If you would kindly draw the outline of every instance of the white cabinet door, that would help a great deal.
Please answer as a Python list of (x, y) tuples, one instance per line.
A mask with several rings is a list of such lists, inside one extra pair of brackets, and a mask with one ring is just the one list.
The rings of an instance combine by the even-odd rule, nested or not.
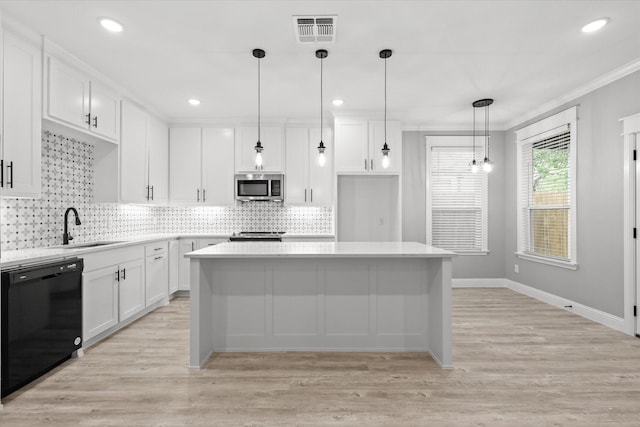
[(89, 99), (90, 83), (88, 78), (67, 65), (52, 57), (48, 57), (48, 97), (47, 114), (51, 117), (79, 128), (87, 129), (89, 120)]
[(42, 115), (41, 72), (41, 55), (40, 50), (5, 31), (3, 32), (2, 49), (3, 72), (2, 77), (2, 144), (0, 152), (2, 160), (2, 196), (22, 196), (36, 198), (40, 197), (41, 191), (41, 121)]
[(201, 201), (201, 168), (200, 164), (201, 148), (201, 128), (170, 128), (170, 170), (169, 174), (170, 180), (170, 197), (171, 201), (176, 203), (193, 204)]
[(179, 290), (190, 290), (190, 260), (183, 255), (197, 249), (197, 240), (193, 239), (180, 239), (179, 242), (179, 287), (178, 285)]
[[(264, 151), (262, 152), (263, 158), (263, 164), (262, 171), (279, 172), (283, 172), (283, 148), (284, 148), (282, 131), (282, 127), (267, 126), (260, 128), (260, 138)], [(255, 161), (256, 153), (254, 148), (258, 139), (258, 131), (257, 127), (244, 127), (240, 129), (240, 137), (236, 144), (236, 172), (250, 172), (256, 170)]]
[(208, 205), (221, 206), (231, 206), (235, 205), (234, 192), (234, 130), (229, 128), (204, 128), (202, 131), (202, 202)]
[(120, 199), (122, 202), (145, 203), (148, 199), (148, 189), (146, 168), (147, 162), (146, 148), (147, 132), (147, 115), (145, 112), (129, 102), (122, 101), (122, 130), (120, 146)]
[(364, 172), (368, 171), (370, 167), (370, 163), (368, 147), (368, 122), (356, 120), (336, 120), (335, 125), (335, 166), (336, 172)]
[(112, 91), (93, 80), (90, 84), (90, 111), (91, 115), (90, 126), (91, 131), (110, 139), (117, 141), (119, 130), (119, 111), (120, 104), (118, 95)]
[(118, 272), (118, 266), (110, 266), (83, 273), (83, 340), (84, 342), (116, 325), (118, 321), (118, 283), (116, 279)]
[(180, 255), (179, 240), (169, 240), (168, 263), (169, 278), (168, 285), (168, 290), (169, 296), (178, 290), (180, 281), (179, 277), (179, 264), (180, 260), (179, 255)]
[(148, 159), (148, 182), (151, 202), (159, 204), (164, 204), (168, 203), (169, 185), (169, 133), (167, 125), (155, 118), (149, 117), (147, 137)]
[(137, 259), (121, 264), (120, 263), (119, 292), (119, 321), (121, 322), (136, 314), (145, 308), (145, 276), (144, 271), (145, 265), (143, 259)]
[(310, 149), (309, 132), (309, 128), (287, 128), (285, 135), (285, 162), (286, 166), (285, 177), (285, 201), (287, 205), (304, 205), (310, 200), (309, 178), (309, 153)]
[(309, 161), (308, 165), (309, 171), (309, 194), (308, 200), (311, 205), (320, 206), (331, 206), (333, 202), (333, 167), (334, 147), (331, 129), (324, 128), (322, 134), (322, 139), (326, 148), (325, 153), (325, 164), (321, 167), (318, 160), (318, 152), (317, 148), (320, 140), (320, 128), (312, 128), (309, 133), (310, 137), (309, 144)]
[(156, 255), (147, 257), (146, 260), (146, 308), (168, 296), (168, 265), (167, 252)]
[(382, 151), (385, 141), (385, 129), (383, 121), (374, 121), (369, 123), (369, 158), (373, 159), (373, 163), (370, 167), (370, 172), (382, 172), (397, 173), (401, 171), (402, 155), (401, 127), (399, 121), (387, 121), (386, 141), (390, 150), (389, 155), (390, 163), (388, 168), (384, 169), (382, 166)]

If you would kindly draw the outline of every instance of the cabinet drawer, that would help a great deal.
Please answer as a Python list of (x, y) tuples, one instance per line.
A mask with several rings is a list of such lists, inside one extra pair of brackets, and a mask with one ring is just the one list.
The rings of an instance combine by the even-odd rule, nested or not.
[(167, 252), (168, 248), (168, 242), (166, 241), (156, 241), (158, 242), (149, 243), (145, 245), (145, 254), (147, 257), (152, 256), (158, 254), (164, 254)]
[(134, 246), (93, 252), (82, 256), (84, 263), (84, 271), (92, 271), (100, 268), (122, 264), (135, 259), (144, 257), (144, 246), (140, 245)]

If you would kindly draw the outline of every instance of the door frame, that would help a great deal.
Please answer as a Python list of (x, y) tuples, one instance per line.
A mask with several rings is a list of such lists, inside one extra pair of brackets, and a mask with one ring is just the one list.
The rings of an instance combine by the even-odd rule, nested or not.
[(636, 256), (636, 245), (640, 243), (640, 235), (637, 239), (633, 239), (633, 230), (637, 225), (636, 214), (640, 214), (636, 208), (636, 199), (640, 200), (640, 194), (636, 195), (637, 187), (636, 183), (640, 176), (638, 168), (640, 164), (640, 153), (637, 153), (638, 159), (634, 161), (633, 154), (634, 150), (640, 151), (640, 113), (619, 119), (622, 124), (623, 130), (622, 134), (624, 147), (623, 152), (624, 195), (623, 226), (624, 258), (623, 262), (624, 268), (624, 305), (623, 310), (625, 331), (631, 335), (640, 335), (640, 330), (636, 330), (636, 318), (633, 312), (640, 290), (638, 285), (636, 272), (639, 267)]

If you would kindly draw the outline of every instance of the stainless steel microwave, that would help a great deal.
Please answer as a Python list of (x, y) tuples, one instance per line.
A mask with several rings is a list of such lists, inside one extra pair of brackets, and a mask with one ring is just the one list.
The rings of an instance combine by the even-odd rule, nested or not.
[(236, 200), (243, 201), (284, 201), (284, 178), (283, 174), (253, 173), (235, 174), (235, 194)]

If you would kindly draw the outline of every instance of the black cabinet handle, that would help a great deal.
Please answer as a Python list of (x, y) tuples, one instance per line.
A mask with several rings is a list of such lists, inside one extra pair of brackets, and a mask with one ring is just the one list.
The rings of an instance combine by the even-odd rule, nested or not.
[(370, 162), (371, 165), (370, 170), (373, 171), (374, 167), (373, 159), (371, 159)]
[(154, 187), (153, 185), (149, 188), (151, 188), (151, 200), (154, 200)]
[[(10, 187), (8, 188), (13, 188), (14, 181), (13, 176), (13, 169), (14, 169), (13, 165), (13, 161), (10, 161), (8, 167), (7, 165), (8, 172), (10, 169), (9, 178), (7, 181), (7, 185)], [(10, 178), (10, 182), (9, 180)]]
[(367, 159), (365, 158), (364, 160), (365, 170), (369, 170), (368, 169)]
[(89, 113), (85, 115), (87, 116), (86, 117), (87, 119), (85, 123), (89, 125), (90, 125), (91, 119), (91, 114)]
[(203, 204), (206, 200), (205, 195), (205, 189), (202, 189), (202, 198)]
[(122, 273), (122, 279), (125, 280), (126, 280), (126, 268), (123, 268)]
[(119, 282), (120, 280), (120, 270), (118, 270), (116, 274), (116, 281)]
[(192, 250), (192, 251), (196, 250), (194, 248), (194, 242), (191, 242)]
[(98, 120), (97, 116), (94, 116), (93, 120), (94, 122), (93, 126), (95, 127), (93, 128), (97, 128), (98, 126)]
[(304, 194), (304, 200), (306, 203), (307, 199), (307, 190), (305, 187)]
[(197, 189), (197, 202), (201, 201), (200, 200), (200, 189)]
[(0, 159), (0, 187), (4, 187), (4, 163), (3, 159)]
[(310, 189), (310, 202), (313, 202), (313, 189)]
[(146, 186), (146, 200), (149, 200), (150, 196), (149, 195), (149, 186)]
[(157, 256), (159, 257), (155, 257), (154, 260), (159, 260), (165, 258), (162, 256)]

